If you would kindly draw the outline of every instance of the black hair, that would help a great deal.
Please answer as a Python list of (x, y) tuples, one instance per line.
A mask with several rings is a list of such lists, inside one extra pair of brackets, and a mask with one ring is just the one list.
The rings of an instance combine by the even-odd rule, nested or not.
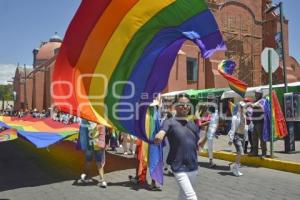
[(189, 95), (188, 95), (185, 93), (179, 93), (181, 94), (177, 94), (175, 97), (174, 103), (178, 103), (179, 99), (184, 97), (188, 99), (190, 101), (191, 101)]

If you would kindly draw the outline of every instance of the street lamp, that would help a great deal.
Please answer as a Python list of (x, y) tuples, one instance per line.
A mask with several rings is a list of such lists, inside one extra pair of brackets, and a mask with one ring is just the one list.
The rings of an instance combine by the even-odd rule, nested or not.
[(288, 93), (287, 80), (286, 66), (285, 57), (285, 53), (284, 38), (284, 34), (283, 25), (284, 21), (283, 8), (283, 4), (281, 1), (279, 4), (273, 5), (264, 12), (267, 14), (274, 11), (278, 8), (279, 8), (280, 14), (280, 29), (281, 33), (280, 36), (282, 48), (282, 55), (283, 69), (285, 93)]
[[(282, 59), (283, 65), (284, 81), (285, 93), (288, 93), (287, 80), (286, 66), (285, 57), (284, 34), (283, 25), (284, 21), (283, 8), (283, 4), (281, 1), (279, 4), (273, 5), (265, 11), (268, 13), (272, 12), (278, 8), (279, 8), (280, 16), (280, 29), (281, 33), (280, 36), (282, 48)], [(294, 132), (289, 130), (294, 130), (294, 124), (291, 122), (287, 122), (288, 130), (288, 134), (285, 138), (285, 152), (289, 152), (295, 150), (295, 143), (293, 133)]]

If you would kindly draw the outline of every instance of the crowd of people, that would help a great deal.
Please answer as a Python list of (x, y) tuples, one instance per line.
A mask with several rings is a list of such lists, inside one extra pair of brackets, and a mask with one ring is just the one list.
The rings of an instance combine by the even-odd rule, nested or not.
[[(161, 119), (161, 124), (160, 129), (156, 134), (152, 144), (157, 145), (164, 142), (164, 169), (173, 175), (180, 188), (179, 199), (187, 199), (196, 200), (197, 196), (194, 190), (197, 178), (198, 170), (198, 156), (199, 150), (207, 146), (209, 167), (214, 168), (216, 165), (213, 160), (213, 140), (219, 136), (216, 134), (219, 123), (219, 111), (218, 106), (212, 106), (213, 99), (209, 100), (210, 104), (202, 106), (193, 114), (190, 110), (192, 105), (188, 96), (184, 94), (179, 94), (175, 99), (173, 106), (173, 112), (166, 112)], [(20, 117), (30, 115), (35, 118), (43, 118), (50, 117), (54, 120), (65, 124), (76, 123), (80, 122), (80, 127), (78, 143), (80, 147), (85, 153), (85, 166), (83, 172), (80, 177), (80, 181), (85, 183), (91, 180), (91, 170), (92, 160), (95, 159), (99, 175), (99, 186), (105, 188), (107, 184), (104, 178), (105, 152), (108, 148), (113, 151), (118, 148), (123, 148), (124, 155), (130, 154), (135, 155), (138, 160), (135, 175), (129, 177), (131, 182), (138, 184), (145, 184), (145, 177), (139, 176), (146, 176), (145, 172), (141, 173), (140, 164), (141, 141), (130, 134), (126, 133), (67, 114), (61, 113), (56, 108), (46, 111), (38, 112), (38, 110), (3, 113), (7, 115)], [(250, 150), (249, 155), (258, 156), (258, 142), (260, 141), (262, 152), (262, 156), (265, 157), (267, 152), (266, 142), (263, 137), (263, 115), (264, 111), (261, 102), (263, 97), (261, 89), (255, 92), (255, 100), (244, 99), (238, 103), (230, 121), (228, 135), (229, 137), (228, 144), (235, 146), (237, 152), (236, 161), (230, 167), (234, 176), (242, 176), (243, 174), (240, 170), (240, 164), (241, 156), (248, 152), (248, 146), (250, 142)], [(157, 189), (156, 181), (151, 179), (151, 189)]]
[(9, 110), (8, 108), (0, 111), (0, 115), (3, 116), (19, 117), (20, 118), (27, 116), (32, 116), (30, 117), (42, 119), (50, 117), (55, 121), (57, 121), (66, 124), (78, 123), (79, 121), (79, 117), (66, 113), (58, 111), (56, 107), (52, 108), (50, 108), (47, 110), (38, 111), (36, 108), (31, 110), (26, 109), (14, 110), (13, 111), (13, 107), (12, 106)]
[[(198, 151), (206, 145), (209, 156), (209, 167), (213, 168), (217, 165), (213, 161), (213, 140), (219, 136), (216, 134), (219, 123), (219, 116), (218, 107), (210, 105), (202, 106), (192, 118), (190, 117), (191, 103), (187, 95), (182, 94), (176, 97), (173, 107), (175, 112), (171, 113), (166, 113), (162, 119), (160, 131), (157, 133), (153, 142), (156, 144), (164, 143), (164, 159), (165, 163), (164, 168), (174, 175), (175, 179), (180, 187), (180, 191), (178, 199), (198, 199), (194, 189), (196, 183), (198, 171)], [(235, 146), (237, 152), (236, 161), (230, 167), (234, 176), (242, 176), (243, 174), (240, 170), (240, 159), (247, 151), (249, 143), (251, 144), (249, 155), (258, 156), (258, 142), (260, 139), (262, 150), (262, 156), (266, 156), (266, 147), (265, 142), (262, 137), (263, 110), (260, 102), (263, 96), (261, 90), (255, 91), (256, 97), (255, 102), (248, 99), (241, 100), (236, 106), (236, 111), (232, 113), (232, 117), (228, 134), (228, 144)], [(125, 155), (129, 153), (139, 155), (141, 141), (132, 137), (130, 134), (123, 133), (112, 129), (106, 128), (106, 139), (105, 137), (106, 148), (110, 147), (113, 151), (117, 147), (122, 147)], [(138, 162), (135, 175), (129, 177), (131, 182), (138, 184), (144, 184), (141, 180), (146, 180), (141, 177), (146, 175), (139, 172), (140, 163)], [(99, 182), (101, 187), (106, 187), (102, 180), (103, 176), (99, 173), (100, 180)], [(151, 188), (157, 188), (155, 180), (151, 179)], [(94, 153), (97, 162), (103, 161), (98, 154)], [(86, 159), (88, 163), (90, 159), (90, 153), (86, 153)], [(84, 182), (87, 175), (83, 173), (82, 179)], [(136, 139), (136, 150), (133, 149), (133, 144)], [(130, 142), (129, 152), (127, 146)]]

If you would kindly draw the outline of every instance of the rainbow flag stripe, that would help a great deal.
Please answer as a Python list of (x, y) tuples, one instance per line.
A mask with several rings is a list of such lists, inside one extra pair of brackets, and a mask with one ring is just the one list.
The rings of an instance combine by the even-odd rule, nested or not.
[(280, 105), (277, 95), (275, 91), (272, 91), (272, 118), (274, 126), (274, 138), (282, 139), (283, 138), (288, 134), (288, 132), (285, 119), (282, 111)]
[[(161, 1), (145, 0), (83, 0), (67, 31), (56, 62), (53, 77), (53, 96), (56, 104), (60, 110), (79, 116), (86, 119), (104, 124), (134, 135), (144, 140), (148, 140), (145, 130), (145, 118), (148, 105), (152, 102), (154, 94), (163, 90), (167, 82), (171, 68), (179, 50), (186, 40), (190, 40), (198, 45), (204, 58), (208, 58), (216, 51), (226, 49), (223, 39), (213, 15), (208, 8), (204, 0), (165, 0)], [(147, 94), (148, 98), (144, 98), (143, 94)], [(127, 112), (123, 110), (133, 110), (133, 112)]]
[(0, 143), (3, 142), (14, 140), (18, 138), (18, 137), (17, 133), (15, 129), (8, 129), (6, 130), (5, 130), (1, 132), (0, 133)]
[(227, 80), (230, 88), (242, 97), (244, 98), (247, 90), (248, 85), (244, 82), (232, 76), (232, 74), (236, 65), (235, 65), (234, 61), (228, 60), (223, 60), (218, 66), (218, 70), (221, 75)]
[(229, 110), (232, 116), (236, 114), (238, 110), (238, 106), (237, 106), (232, 102), (230, 101), (228, 102)]
[(54, 121), (50, 118), (40, 119), (30, 117), (26, 117), (20, 118), (14, 117), (0, 116), (0, 126), (8, 128), (16, 129), (18, 134), (22, 136), (35, 145), (39, 148), (44, 148), (56, 143), (68, 137), (78, 133), (79, 129), (79, 124), (74, 124), (68, 125), (58, 122)]

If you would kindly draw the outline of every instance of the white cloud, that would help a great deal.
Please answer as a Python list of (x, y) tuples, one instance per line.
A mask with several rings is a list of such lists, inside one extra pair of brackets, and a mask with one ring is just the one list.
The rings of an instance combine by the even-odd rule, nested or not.
[[(12, 77), (14, 77), (15, 73), (15, 72), (17, 65), (13, 64), (0, 64), (0, 84), (8, 84), (7, 80), (8, 81), (12, 81)], [(28, 68), (32, 68), (32, 66), (28, 66)]]

